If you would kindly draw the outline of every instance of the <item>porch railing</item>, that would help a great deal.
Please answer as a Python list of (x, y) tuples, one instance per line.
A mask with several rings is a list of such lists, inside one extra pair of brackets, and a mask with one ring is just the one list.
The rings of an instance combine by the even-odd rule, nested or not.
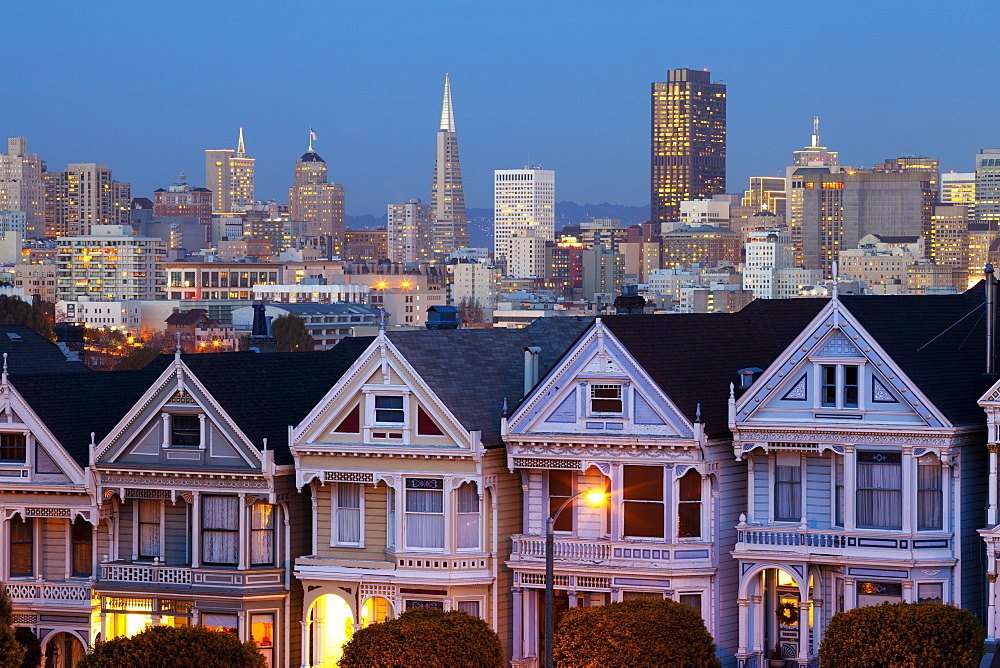
[(100, 564), (100, 582), (109, 583), (124, 583), (143, 586), (171, 588), (224, 587), (257, 588), (273, 589), (284, 585), (284, 569), (277, 568), (244, 570), (230, 569), (180, 567), (150, 564), (118, 563), (117, 562)]
[(89, 607), (92, 598), (91, 585), (87, 584), (75, 584), (36, 582), (8, 582), (4, 584), (5, 590), (12, 603), (19, 604), (41, 603), (51, 605), (58, 605), (75, 606), (79, 604)]

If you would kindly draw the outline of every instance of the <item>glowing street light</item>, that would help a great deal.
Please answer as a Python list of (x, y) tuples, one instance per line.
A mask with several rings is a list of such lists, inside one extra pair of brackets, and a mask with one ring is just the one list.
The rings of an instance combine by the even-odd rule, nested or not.
[(583, 496), (591, 507), (601, 507), (609, 500), (610, 494), (602, 489), (591, 489), (580, 492), (564, 501), (554, 514), (546, 520), (545, 571), (545, 628), (544, 632), (545, 650), (544, 664), (545, 668), (553, 668), (554, 607), (554, 525), (562, 511), (578, 498)]

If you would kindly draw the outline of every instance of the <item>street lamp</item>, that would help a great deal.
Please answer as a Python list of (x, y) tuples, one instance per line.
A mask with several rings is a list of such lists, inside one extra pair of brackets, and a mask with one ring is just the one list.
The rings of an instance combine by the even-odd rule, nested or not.
[(551, 517), (546, 519), (545, 574), (545, 629), (544, 634), (545, 650), (544, 667), (553, 668), (554, 607), (554, 536), (553, 532), (554, 524), (563, 510), (579, 497), (585, 497), (590, 507), (601, 507), (608, 499), (608, 493), (602, 489), (593, 489), (580, 492), (565, 500)]

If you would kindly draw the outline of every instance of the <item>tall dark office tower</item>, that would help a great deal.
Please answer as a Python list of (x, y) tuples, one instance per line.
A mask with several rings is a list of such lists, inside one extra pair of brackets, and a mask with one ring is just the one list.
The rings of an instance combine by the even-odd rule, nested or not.
[(440, 126), (437, 136), (436, 157), (433, 182), (430, 202), (434, 217), (431, 243), (433, 254), (440, 256), (459, 248), (468, 247), (469, 241), (464, 195), (458, 149), (458, 143), (451, 97), (450, 78), (446, 73)]
[(651, 221), (658, 222), (678, 220), (680, 201), (706, 198), (726, 192), (726, 85), (711, 82), (710, 72), (687, 69), (669, 70), (667, 82), (652, 83), (651, 162)]

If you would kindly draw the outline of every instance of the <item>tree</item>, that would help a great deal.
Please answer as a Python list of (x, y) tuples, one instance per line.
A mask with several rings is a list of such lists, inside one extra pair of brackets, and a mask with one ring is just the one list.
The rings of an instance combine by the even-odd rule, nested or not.
[(265, 668), (266, 661), (253, 642), (242, 643), (234, 633), (211, 631), (199, 626), (153, 626), (129, 638), (118, 637), (108, 641), (97, 641), (92, 653), (84, 657), (78, 664), (78, 668)]
[(278, 351), (283, 352), (311, 351), (314, 347), (315, 341), (305, 327), (305, 320), (293, 314), (285, 314), (272, 321), (271, 331), (276, 340)]
[(504, 657), (499, 638), (483, 620), (460, 611), (443, 612), (430, 610), (408, 610), (395, 619), (369, 626), (357, 632), (345, 646), (340, 664), (341, 668), (382, 668), (417, 665), (427, 668), (442, 668), (459, 665), (476, 668), (491, 668), (504, 666)]
[(15, 632), (15, 636), (17, 640), (25, 649), (25, 655), (21, 664), (21, 668), (39, 668), (43, 657), (40, 640), (30, 628), (26, 627), (16, 627)]
[(11, 603), (4, 587), (0, 583), (0, 666), (20, 666), (25, 658), (27, 650), (18, 640), (12, 626), (13, 616)]
[(463, 297), (456, 306), (460, 316), (460, 320), (462, 324), (468, 324), (481, 323), (485, 321), (485, 317), (484, 310), (479, 301), (469, 297)]
[(688, 606), (668, 600), (638, 599), (601, 606), (571, 608), (565, 612), (556, 632), (554, 642), (554, 660), (557, 665), (579, 667), (620, 667), (641, 666), (712, 667), (722, 665), (715, 655), (715, 644), (700, 615)]
[(825, 668), (884, 666), (940, 666), (973, 667), (978, 665), (983, 653), (985, 633), (977, 619), (967, 610), (937, 603), (884, 603), (878, 606), (866, 606), (835, 614), (828, 625), (820, 650), (820, 663)]
[(628, 296), (621, 294), (615, 298), (613, 305), (617, 314), (633, 314), (637, 313), (641, 314), (647, 303), (643, 297), (636, 295)]
[(163, 352), (161, 348), (149, 346), (143, 346), (130, 349), (130, 352), (120, 359), (115, 368), (118, 370), (138, 370), (143, 368), (157, 357)]
[(18, 298), (0, 294), (0, 324), (9, 325), (25, 325), (50, 341), (55, 339), (51, 322), (43, 309), (25, 302)]

